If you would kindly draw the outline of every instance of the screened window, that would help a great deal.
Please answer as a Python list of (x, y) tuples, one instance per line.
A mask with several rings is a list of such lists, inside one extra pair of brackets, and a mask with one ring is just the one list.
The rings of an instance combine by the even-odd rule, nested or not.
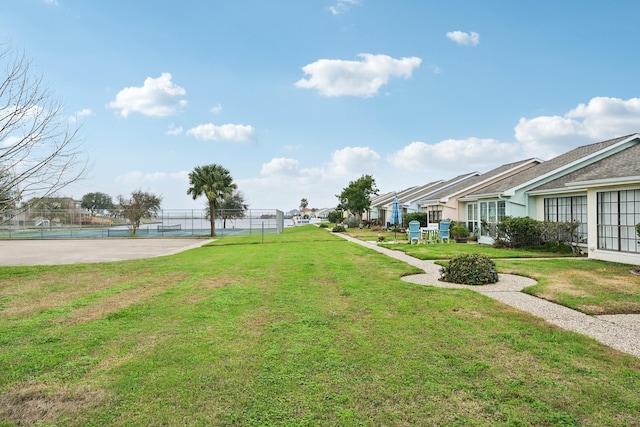
[(577, 230), (578, 240), (580, 242), (586, 243), (587, 239), (587, 196), (573, 196), (569, 197), (544, 198), (544, 220), (554, 222), (578, 222), (579, 226)]
[(625, 252), (640, 252), (640, 242), (636, 232), (635, 225), (640, 222), (640, 190), (626, 190), (620, 191), (602, 192), (598, 193), (597, 202), (597, 207), (598, 211), (597, 216), (598, 222), (597, 226), (598, 234), (598, 248), (603, 249)]

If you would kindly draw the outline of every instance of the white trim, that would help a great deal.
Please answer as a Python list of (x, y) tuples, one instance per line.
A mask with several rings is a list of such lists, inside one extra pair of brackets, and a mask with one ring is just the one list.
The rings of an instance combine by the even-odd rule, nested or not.
[(590, 187), (597, 187), (612, 186), (624, 184), (636, 184), (640, 182), (640, 176), (629, 176), (631, 177), (626, 177), (610, 178), (581, 181), (570, 182), (565, 184), (566, 187), (581, 187), (585, 188)]

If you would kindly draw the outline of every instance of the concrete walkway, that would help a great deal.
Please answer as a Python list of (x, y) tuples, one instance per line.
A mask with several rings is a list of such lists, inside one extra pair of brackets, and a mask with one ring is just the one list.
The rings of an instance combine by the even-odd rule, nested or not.
[(519, 276), (500, 273), (498, 282), (494, 284), (477, 286), (455, 284), (439, 281), (440, 273), (440, 267), (432, 261), (419, 260), (402, 252), (392, 250), (378, 246), (375, 242), (366, 242), (341, 233), (334, 233), (345, 239), (422, 269), (426, 273), (403, 277), (404, 281), (416, 284), (449, 288), (468, 289), (482, 294), (515, 308), (532, 314), (545, 320), (549, 323), (564, 329), (574, 331), (589, 336), (606, 345), (623, 352), (640, 357), (640, 315), (613, 315), (591, 316), (521, 292), (523, 288), (536, 284), (535, 280)]
[(111, 238), (109, 239), (23, 240), (0, 240), (0, 266), (53, 265), (83, 263), (109, 262), (169, 255), (201, 246), (212, 240), (208, 238), (195, 239), (191, 238), (155, 238), (119, 239)]

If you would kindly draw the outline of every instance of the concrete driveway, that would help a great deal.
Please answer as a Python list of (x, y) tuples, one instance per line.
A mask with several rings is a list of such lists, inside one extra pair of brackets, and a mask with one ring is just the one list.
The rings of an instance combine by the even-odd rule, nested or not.
[(139, 239), (82, 239), (54, 240), (0, 240), (0, 266), (50, 265), (107, 262), (169, 255), (190, 249), (199, 247), (211, 241), (211, 239), (177, 238), (168, 239), (156, 238), (141, 238)]

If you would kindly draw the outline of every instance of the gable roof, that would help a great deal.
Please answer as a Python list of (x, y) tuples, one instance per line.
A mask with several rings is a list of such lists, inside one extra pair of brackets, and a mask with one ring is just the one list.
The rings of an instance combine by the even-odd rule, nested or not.
[(578, 163), (596, 155), (600, 152), (611, 148), (616, 145), (624, 143), (635, 138), (639, 138), (638, 133), (617, 138), (588, 145), (578, 147), (561, 155), (490, 185), (468, 195), (473, 196), (500, 194), (513, 194), (515, 191), (528, 185), (536, 184), (535, 182), (567, 169)]
[(629, 178), (633, 181), (640, 182), (640, 140), (639, 143), (618, 152), (612, 155), (570, 173), (548, 182), (531, 190), (530, 193), (542, 193), (552, 191), (556, 192), (567, 191), (580, 185), (585, 186), (588, 182), (604, 184), (618, 183), (625, 178)]
[(393, 199), (397, 193), (397, 192), (393, 191), (392, 192), (384, 193), (386, 194), (376, 196), (371, 199), (371, 207), (378, 207), (388, 203), (389, 200), (393, 200)]
[(429, 194), (428, 198), (424, 198), (419, 201), (420, 203), (435, 202), (443, 201), (467, 191), (471, 191), (475, 187), (482, 188), (483, 184), (514, 171), (520, 168), (532, 167), (541, 163), (541, 160), (533, 158), (523, 160), (502, 165), (492, 170), (469, 179), (452, 186), (440, 189), (439, 191)]
[(420, 186), (414, 186), (398, 192), (384, 203), (378, 203), (377, 206), (385, 208), (389, 208), (395, 197), (397, 196), (401, 204), (410, 199), (414, 194), (418, 194), (433, 186), (438, 184), (443, 181), (436, 181)]
[[(415, 189), (414, 191), (402, 195), (399, 200), (402, 205), (407, 205), (414, 201), (419, 199), (424, 196), (438, 190), (444, 186), (449, 185), (447, 184), (453, 180), (446, 181), (441, 180), (435, 181)], [(462, 175), (453, 179), (459, 179), (467, 175)]]

